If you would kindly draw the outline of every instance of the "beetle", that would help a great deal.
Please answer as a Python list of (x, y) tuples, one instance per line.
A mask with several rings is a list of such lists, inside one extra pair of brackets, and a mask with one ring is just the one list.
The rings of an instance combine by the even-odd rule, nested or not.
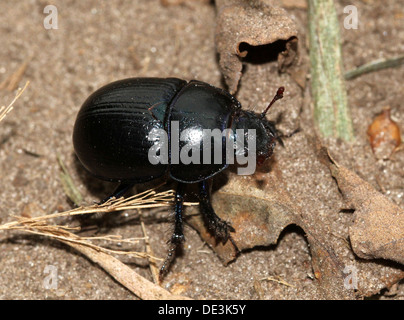
[[(184, 241), (183, 228), (183, 204), (186, 185), (195, 183), (199, 184), (199, 198), (201, 212), (207, 224), (208, 229), (216, 238), (224, 243), (229, 239), (234, 243), (229, 233), (235, 231), (230, 224), (217, 216), (210, 201), (209, 179), (226, 169), (229, 165), (226, 157), (222, 156), (222, 161), (211, 163), (190, 163), (174, 162), (171, 147), (168, 156), (168, 163), (151, 163), (149, 153), (157, 140), (150, 138), (156, 130), (163, 130), (167, 133), (169, 148), (173, 143), (173, 123), (177, 121), (180, 132), (188, 132), (187, 140), (202, 151), (202, 134), (191, 134), (206, 129), (229, 129), (235, 140), (238, 129), (254, 129), (256, 136), (256, 164), (261, 164), (272, 155), (278, 136), (274, 122), (269, 121), (264, 117), (272, 104), (283, 97), (284, 88), (280, 87), (272, 101), (261, 114), (242, 109), (239, 101), (227, 91), (197, 80), (187, 81), (176, 78), (130, 78), (113, 82), (98, 89), (87, 98), (78, 113), (73, 130), (73, 144), (77, 157), (86, 170), (99, 179), (115, 182), (119, 182), (117, 189), (100, 203), (109, 199), (121, 197), (134, 185), (167, 176), (178, 182), (175, 197), (174, 211), (175, 215), (174, 228), (167, 256), (160, 270), (160, 277), (164, 276), (171, 262), (174, 258), (177, 247)], [(184, 141), (176, 141), (180, 147), (184, 147)], [(247, 134), (241, 139), (247, 140)], [(248, 146), (244, 151), (248, 153)]]

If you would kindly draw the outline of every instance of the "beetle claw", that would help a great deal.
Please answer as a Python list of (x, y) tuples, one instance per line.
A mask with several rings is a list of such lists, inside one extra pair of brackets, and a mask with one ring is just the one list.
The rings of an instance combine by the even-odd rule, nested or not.
[(213, 233), (215, 237), (223, 243), (223, 244), (227, 242), (230, 237), (230, 232), (235, 232), (235, 230), (231, 225), (231, 224), (217, 217), (217, 218), (208, 221), (208, 229)]
[(167, 273), (170, 266), (175, 257), (176, 251), (179, 246), (185, 241), (185, 238), (183, 234), (180, 234), (174, 233), (171, 238), (168, 242), (170, 244), (166, 259), (164, 261), (159, 273), (159, 281), (163, 281), (162, 280)]

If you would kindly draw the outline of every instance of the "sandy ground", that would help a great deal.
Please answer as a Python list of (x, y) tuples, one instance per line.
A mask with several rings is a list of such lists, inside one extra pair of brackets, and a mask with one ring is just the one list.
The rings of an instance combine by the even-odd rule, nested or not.
[[(73, 125), (78, 109), (89, 94), (99, 87), (114, 80), (138, 76), (173, 77), (202, 80), (223, 88), (214, 43), (215, 9), (213, 5), (197, 1), (184, 5), (164, 7), (158, 0), (119, 1), (51, 1), (58, 10), (58, 30), (47, 30), (43, 26), (45, 1), (17, 1), (2, 0), (0, 4), (1, 27), (0, 82), (13, 73), (25, 62), (29, 62), (19, 85), (29, 80), (30, 86), (16, 104), (14, 109), (0, 125), (0, 175), (2, 183), (0, 203), (0, 222), (5, 223), (24, 212), (36, 215), (71, 209), (62, 187), (57, 155), (61, 156), (88, 204), (101, 199), (114, 188), (113, 184), (99, 181), (87, 175), (75, 159), (71, 140)], [(311, 264), (311, 256), (303, 231), (291, 225), (282, 233), (277, 245), (248, 250), (226, 268), (192, 228), (185, 229), (186, 242), (182, 255), (177, 260), (162, 286), (193, 298), (242, 299), (318, 299), (318, 294)], [(115, 281), (99, 267), (66, 246), (45, 238), (18, 233), (4, 233), (0, 234), (0, 299), (135, 299), (134, 295)], [(373, 117), (386, 105), (391, 106), (393, 118), (404, 129), (404, 106), (402, 102), (404, 68), (382, 70), (356, 79), (347, 83), (357, 142), (350, 150), (337, 145), (332, 150), (341, 153), (340, 161), (357, 171), (361, 177), (375, 185), (383, 185), (385, 193), (392, 201), (404, 207), (403, 153), (398, 153), (395, 162), (375, 162), (366, 138), (366, 130)], [(404, 11), (400, 0), (383, 1), (355, 1), (359, 14), (359, 30), (342, 30), (344, 65), (349, 69), (378, 58), (396, 56), (404, 51)], [(270, 99), (267, 94), (282, 84), (289, 89), (278, 112), (285, 111), (290, 104), (296, 111), (303, 103), (303, 92), (289, 75), (276, 73), (276, 61), (262, 65), (248, 65), (237, 96), (244, 106), (263, 105)], [(299, 155), (307, 152), (297, 136), (277, 151), (276, 160), (283, 161), (284, 175), (290, 190), (298, 194), (307, 181), (299, 180), (299, 172), (307, 170), (306, 163), (299, 160)], [(164, 257), (170, 229), (165, 210), (146, 213), (147, 227), (151, 244), (157, 256)], [(100, 233), (120, 234), (125, 237), (142, 237), (142, 232), (137, 219), (131, 219), (136, 213), (129, 212), (118, 216), (118, 221), (129, 221), (104, 226)], [(302, 56), (308, 55), (304, 45), (307, 37), (305, 9), (289, 9), (298, 24)], [(148, 280), (151, 276), (146, 262), (138, 259), (121, 258)], [(287, 133), (293, 130), (298, 122), (299, 114), (292, 114), (280, 122), (280, 128)], [(57, 288), (46, 289), (48, 267), (55, 268), (58, 278)], [(380, 286), (381, 294), (375, 298), (403, 298), (404, 291), (402, 283), (392, 296)], [(0, 90), (0, 103), (7, 104), (14, 96), (14, 92)], [(258, 279), (277, 276), (293, 286), (273, 281), (260, 281), (260, 289), (255, 285)], [(335, 216), (336, 229), (350, 219), (347, 213)], [(342, 23), (344, 16), (343, 7), (352, 3), (339, 0), (337, 8)], [(376, 262), (385, 268), (402, 271), (402, 266)], [(144, 244), (139, 244), (133, 250), (144, 251)], [(301, 121), (307, 121), (307, 112), (303, 112)], [(313, 172), (313, 182), (320, 177)]]

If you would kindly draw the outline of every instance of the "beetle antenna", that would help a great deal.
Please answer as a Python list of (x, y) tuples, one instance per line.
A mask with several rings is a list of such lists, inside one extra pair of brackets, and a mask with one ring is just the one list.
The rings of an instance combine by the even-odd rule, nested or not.
[(265, 110), (261, 115), (261, 118), (264, 118), (267, 112), (274, 103), (278, 100), (282, 99), (283, 97), (284, 89), (285, 91), (284, 87), (279, 87), (276, 93), (276, 94), (270, 103)]

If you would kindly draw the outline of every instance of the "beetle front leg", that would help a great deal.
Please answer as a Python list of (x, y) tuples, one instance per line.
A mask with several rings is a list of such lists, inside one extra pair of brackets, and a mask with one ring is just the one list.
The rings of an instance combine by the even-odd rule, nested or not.
[(209, 230), (213, 233), (215, 237), (219, 239), (225, 244), (229, 238), (231, 241), (230, 231), (233, 232), (235, 231), (233, 227), (227, 222), (218, 217), (215, 212), (211, 204), (210, 197), (210, 191), (208, 183), (206, 180), (199, 183), (199, 190), (200, 206), (201, 212), (205, 219)]
[(168, 243), (170, 244), (167, 256), (160, 270), (160, 279), (162, 279), (167, 272), (169, 267), (171, 263), (175, 257), (175, 253), (179, 245), (181, 245), (185, 240), (183, 233), (183, 215), (184, 187), (184, 183), (179, 183), (176, 191), (175, 200), (175, 215), (174, 230), (171, 238)]

